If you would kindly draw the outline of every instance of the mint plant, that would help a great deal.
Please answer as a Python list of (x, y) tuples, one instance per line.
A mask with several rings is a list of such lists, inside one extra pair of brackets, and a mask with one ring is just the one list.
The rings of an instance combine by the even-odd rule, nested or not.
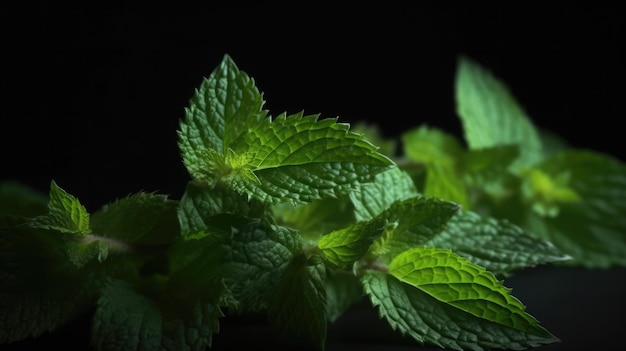
[[(499, 81), (467, 57), (460, 59), (456, 96), (467, 145), (441, 130), (423, 125), (403, 133), (398, 140), (383, 140), (374, 127), (301, 113), (271, 115), (254, 81), (226, 54), (220, 64), (199, 86), (185, 111), (178, 133), (178, 148), (190, 178), (181, 199), (144, 191), (111, 202), (90, 214), (79, 200), (52, 180), (47, 197), (17, 183), (2, 183), (0, 193), (0, 343), (6, 344), (42, 335), (94, 308), (90, 338), (93, 350), (203, 350), (211, 347), (222, 318), (241, 313), (260, 313), (294, 345), (319, 350), (325, 348), (327, 328), (357, 302), (366, 297), (395, 331), (410, 337), (418, 344), (457, 350), (524, 349), (560, 341), (532, 316), (503, 282), (512, 272), (546, 264), (578, 264), (589, 267), (624, 265), (626, 223), (619, 215), (625, 208), (623, 189), (626, 170), (617, 160), (589, 151), (572, 151), (535, 127)], [(392, 146), (401, 141), (402, 153), (394, 154)]]

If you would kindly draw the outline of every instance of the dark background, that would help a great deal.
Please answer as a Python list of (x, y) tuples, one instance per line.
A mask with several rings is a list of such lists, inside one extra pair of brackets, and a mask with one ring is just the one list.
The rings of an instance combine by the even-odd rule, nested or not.
[[(455, 114), (453, 85), (457, 58), (462, 54), (473, 58), (505, 81), (536, 124), (558, 133), (575, 147), (592, 149), (626, 160), (621, 122), (624, 91), (623, 12), (616, 7), (603, 8), (562, 6), (557, 9), (509, 5), (432, 7), (389, 1), (349, 7), (334, 5), (241, 6), (229, 5), (191, 5), (184, 3), (143, 6), (111, 2), (107, 6), (61, 5), (56, 2), (24, 3), (2, 13), (5, 39), (0, 45), (3, 114), (0, 129), (0, 180), (18, 180), (46, 193), (52, 179), (83, 202), (91, 213), (107, 202), (141, 190), (162, 192), (179, 199), (188, 178), (176, 146), (176, 130), (194, 90), (227, 54), (255, 80), (271, 113), (320, 113), (322, 117), (336, 117), (345, 122), (368, 121), (377, 124), (388, 137), (424, 122), (461, 136), (460, 122)], [(570, 350), (582, 345), (609, 345), (619, 337), (615, 321), (624, 313), (623, 269), (590, 271), (546, 268), (521, 273), (508, 283), (532, 314), (566, 343), (540, 348), (547, 350)], [(335, 337), (344, 332), (341, 326), (367, 321), (372, 323), (345, 330), (344, 336), (362, 329), (344, 348), (363, 341), (371, 343), (382, 326), (373, 314), (368, 318), (346, 316), (336, 328)]]

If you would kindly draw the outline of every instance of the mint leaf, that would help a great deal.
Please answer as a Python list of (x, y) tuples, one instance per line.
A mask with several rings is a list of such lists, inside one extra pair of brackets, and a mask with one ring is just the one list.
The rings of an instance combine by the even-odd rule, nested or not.
[(488, 320), (525, 333), (547, 338), (550, 334), (538, 324), (536, 320), (525, 312), (525, 306), (517, 299), (510, 294), (510, 290), (502, 285), (502, 281), (498, 281), (493, 274), (446, 249), (441, 249), (429, 247), (422, 247), (408, 250), (396, 256), (389, 266), (389, 273), (399, 280), (419, 289), (443, 303), (448, 304), (479, 318)]
[(282, 274), (280, 282), (272, 294), (268, 309), (268, 317), (270, 321), (287, 339), (300, 345), (306, 345), (318, 350), (324, 350), (326, 337), (327, 323), (325, 301), (326, 301), (324, 281), (325, 277), (325, 268), (322, 264), (308, 266), (304, 257), (300, 256), (290, 261)]
[(500, 145), (498, 146), (470, 150), (466, 153), (465, 158), (464, 181), (467, 187), (472, 203), (467, 209), (484, 211), (484, 207), (490, 207), (492, 203), (499, 203), (511, 197), (516, 193), (519, 186), (519, 178), (508, 170), (519, 155), (519, 147), (516, 145)]
[(449, 220), (444, 230), (426, 243), (424, 245), (445, 249), (450, 249), (455, 253), (466, 258), (471, 262), (484, 268), (495, 275), (507, 275), (516, 270), (548, 263), (563, 261), (571, 258), (561, 252), (551, 243), (527, 232), (518, 226), (504, 219), (500, 220), (482, 216), (470, 211), (460, 211)]
[(178, 133), (179, 145), (185, 166), (193, 178), (206, 183), (210, 186), (223, 182), (233, 189), (264, 202), (273, 203), (288, 201), (303, 203), (326, 197), (335, 197), (353, 189), (360, 182), (371, 181), (375, 173), (390, 167), (393, 163), (389, 158), (377, 152), (377, 148), (358, 134), (349, 131), (349, 124), (336, 123), (336, 119), (318, 120), (319, 115), (304, 116), (300, 113), (289, 116), (282, 114), (272, 120), (262, 108), (262, 95), (254, 85), (254, 81), (237, 67), (229, 56), (225, 56), (222, 62), (203, 83), (190, 102)]
[(458, 62), (455, 86), (457, 109), (457, 113), (461, 120), (463, 126), (465, 139), (470, 149), (477, 149), (502, 145), (519, 145), (520, 156), (511, 167), (515, 169), (521, 166), (531, 166), (543, 160), (543, 154), (541, 140), (539, 133), (526, 113), (516, 100), (507, 86), (490, 72), (474, 61), (466, 57), (461, 57)]
[(375, 182), (363, 184), (360, 191), (351, 192), (349, 196), (354, 206), (356, 221), (370, 220), (380, 214), (395, 202), (419, 196), (419, 194), (411, 177), (407, 172), (397, 167), (394, 167), (386, 171), (377, 174), (374, 181)]
[(232, 142), (247, 133), (248, 124), (265, 116), (266, 112), (261, 110), (263, 103), (262, 95), (254, 85), (254, 81), (244, 72), (239, 70), (229, 55), (225, 55), (219, 66), (201, 84), (190, 101), (189, 107), (185, 108), (185, 119), (181, 121), (178, 133), (179, 139), (178, 143), (185, 167), (193, 178), (204, 180), (211, 184), (215, 183), (223, 174), (228, 172), (228, 166), (222, 162)]
[(91, 216), (91, 231), (96, 235), (137, 245), (162, 245), (170, 243), (179, 235), (179, 229), (176, 209), (178, 202), (167, 198), (168, 196), (151, 193), (140, 192), (115, 201), (104, 206)]
[[(543, 174), (542, 182), (531, 187), (533, 189), (527, 198), (527, 214), (525, 225), (529, 231), (551, 242), (563, 252), (574, 258), (562, 263), (568, 265), (580, 265), (592, 268), (609, 267), (615, 265), (626, 266), (626, 219), (623, 215), (626, 211), (626, 166), (621, 162), (609, 156), (589, 151), (579, 150), (569, 150), (555, 155), (535, 168)], [(543, 209), (551, 208), (550, 212), (537, 210), (537, 202), (543, 204)], [(526, 179), (527, 183), (533, 179)]]
[(358, 222), (342, 229), (337, 230), (322, 236), (317, 245), (323, 255), (325, 260), (332, 267), (350, 270), (355, 262), (365, 255), (374, 241), (383, 233), (386, 223), (386, 218), (383, 216), (379, 216), (369, 221)]
[(51, 181), (51, 185), (49, 194), (48, 213), (44, 215), (34, 218), (30, 225), (31, 227), (36, 228), (49, 229), (58, 231), (62, 233), (73, 234), (77, 237), (85, 237), (90, 233), (89, 224), (89, 214), (83, 205), (73, 196), (58, 186), (55, 181)]
[(390, 326), (404, 335), (408, 335), (421, 344), (433, 345), (456, 350), (473, 350), (480, 351), (488, 349), (524, 349), (560, 341), (545, 331), (540, 336), (507, 327), (462, 311), (449, 304), (443, 303), (423, 291), (408, 284), (401, 282), (393, 276), (379, 271), (369, 271), (360, 278), (366, 293), (370, 298), (373, 305), (377, 307), (382, 318), (386, 319)]
[(342, 196), (355, 189), (360, 183), (373, 181), (375, 174), (393, 166), (393, 161), (378, 152), (376, 147), (360, 135), (349, 131), (349, 124), (338, 123), (336, 118), (318, 119), (319, 115), (304, 115), (300, 112), (292, 115), (280, 114), (273, 121), (267, 118), (250, 127), (241, 143), (231, 146), (235, 155), (248, 155), (245, 164), (255, 177), (234, 176), (226, 179), (234, 190), (247, 194), (264, 202), (273, 203), (289, 201), (295, 203), (307, 203), (317, 199)]
[(96, 258), (101, 262), (106, 259), (110, 245), (99, 240), (100, 239), (91, 235), (90, 220), (90, 215), (78, 199), (61, 188), (52, 180), (49, 194), (48, 213), (43, 215), (32, 218), (26, 225), (31, 228), (51, 231), (50, 235), (58, 234), (64, 241), (66, 256), (68, 260), (78, 267), (82, 267), (94, 258)]

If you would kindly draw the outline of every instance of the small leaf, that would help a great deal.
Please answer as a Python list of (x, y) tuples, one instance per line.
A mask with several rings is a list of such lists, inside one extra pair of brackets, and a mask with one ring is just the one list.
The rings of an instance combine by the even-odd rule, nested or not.
[(389, 266), (389, 273), (399, 280), (425, 292), (436, 299), (482, 319), (485, 319), (522, 332), (542, 337), (548, 337), (549, 333), (539, 325), (535, 319), (525, 312), (525, 306), (517, 299), (510, 294), (510, 290), (502, 285), (502, 281), (498, 281), (493, 274), (446, 249), (442, 249), (427, 247), (421, 247), (406, 251), (395, 257)]
[(383, 216), (379, 216), (369, 221), (358, 222), (347, 227), (332, 232), (322, 236), (317, 245), (323, 254), (326, 261), (333, 267), (349, 270), (356, 261), (366, 254), (372, 244), (383, 232), (385, 228), (386, 220)]
[(461, 57), (458, 62), (455, 86), (456, 93), (457, 113), (461, 120), (464, 130), (464, 135), (470, 149), (477, 149), (502, 145), (519, 145), (520, 156), (511, 167), (515, 169), (521, 166), (531, 166), (543, 160), (543, 153), (540, 135), (533, 123), (511, 93), (507, 86), (490, 72), (472, 60), (466, 57)]
[(73, 234), (77, 237), (85, 237), (90, 233), (89, 222), (89, 214), (83, 205), (73, 196), (69, 194), (62, 189), (52, 180), (49, 195), (48, 214), (34, 218), (31, 222), (30, 226), (34, 228), (38, 228), (55, 230), (64, 233)]
[(482, 216), (470, 211), (460, 211), (448, 221), (445, 229), (424, 245), (445, 249), (450, 249), (455, 253), (482, 267), (496, 275), (507, 275), (516, 270), (548, 263), (563, 261), (572, 258), (560, 252), (551, 242), (539, 238), (525, 231), (518, 226), (504, 219), (500, 220)]
[(478, 351), (496, 349), (524, 349), (560, 341), (546, 331), (542, 336), (534, 335), (487, 320), (462, 311), (449, 304), (443, 303), (423, 291), (408, 284), (402, 283), (391, 275), (376, 271), (370, 271), (361, 278), (366, 294), (370, 297), (372, 304), (378, 308), (380, 315), (388, 321), (391, 327), (404, 335), (408, 335), (421, 344), (437, 346), (443, 348), (457, 350), (473, 350)]

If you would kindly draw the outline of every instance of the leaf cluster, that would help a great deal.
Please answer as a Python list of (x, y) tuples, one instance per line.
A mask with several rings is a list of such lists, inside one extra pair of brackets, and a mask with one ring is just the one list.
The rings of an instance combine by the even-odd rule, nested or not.
[[(323, 351), (328, 327), (354, 304), (366, 297), (393, 329), (414, 339), (416, 343), (457, 350), (524, 349), (560, 341), (532, 317), (503, 281), (512, 272), (544, 264), (564, 264), (602, 267), (626, 264), (626, 223), (620, 215), (626, 208), (623, 190), (626, 177), (625, 165), (605, 155), (572, 149), (535, 127), (501, 82), (469, 58), (460, 58), (456, 84), (458, 113), (464, 127), (465, 140), (424, 125), (405, 132), (396, 140), (384, 140), (373, 126), (350, 124), (302, 112), (272, 116), (253, 80), (226, 54), (219, 65), (196, 89), (178, 129), (178, 148), (190, 178), (181, 199), (143, 191), (112, 202), (89, 214), (80, 201), (52, 181), (48, 197), (15, 183), (0, 185), (0, 343), (11, 343), (43, 334), (94, 308), (90, 338), (94, 350), (203, 350), (210, 347), (223, 317), (243, 313), (263, 313), (271, 324), (297, 346)], [(390, 151), (400, 142), (399, 154)]]

